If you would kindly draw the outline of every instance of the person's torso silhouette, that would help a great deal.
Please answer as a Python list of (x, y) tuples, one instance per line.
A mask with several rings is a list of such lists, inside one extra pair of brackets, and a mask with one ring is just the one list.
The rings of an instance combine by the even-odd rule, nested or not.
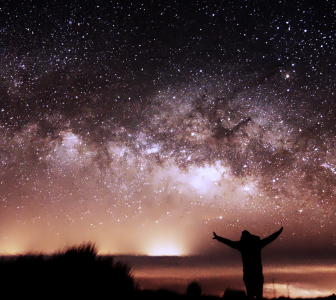
[(241, 253), (244, 271), (249, 273), (252, 272), (256, 273), (257, 272), (262, 272), (261, 253), (261, 241), (259, 237), (251, 234), (247, 231), (244, 231), (240, 240), (239, 243), (238, 249)]
[(244, 277), (243, 277), (247, 292), (247, 296), (250, 298), (262, 298), (263, 288), (263, 282), (264, 280), (262, 270), (261, 253), (261, 249), (273, 241), (279, 236), (283, 229), (281, 226), (281, 229), (269, 236), (262, 240), (257, 236), (250, 234), (248, 231), (244, 230), (239, 241), (232, 241), (228, 239), (218, 236), (214, 233), (214, 238), (223, 243), (231, 247), (240, 251), (242, 259), (243, 265), (243, 269)]

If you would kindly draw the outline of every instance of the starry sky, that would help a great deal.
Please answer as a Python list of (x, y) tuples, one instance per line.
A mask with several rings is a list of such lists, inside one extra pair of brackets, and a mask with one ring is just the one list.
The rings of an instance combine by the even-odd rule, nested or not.
[(147, 255), (202, 255), (215, 256), (228, 250), (212, 240), (212, 232), (237, 241), (244, 229), (263, 237), (285, 227), (282, 235), (270, 247), (269, 255), (278, 256), (284, 261), (299, 258), (333, 259), (336, 248), (336, 188), (335, 21), (336, 7), (334, 1), (228, 1), (224, 0), (204, 1), (84, 1), (8, 1), (0, 7), (0, 238), (0, 253), (11, 253), (27, 251), (54, 251), (66, 245), (90, 241), (95, 242), (101, 253)]

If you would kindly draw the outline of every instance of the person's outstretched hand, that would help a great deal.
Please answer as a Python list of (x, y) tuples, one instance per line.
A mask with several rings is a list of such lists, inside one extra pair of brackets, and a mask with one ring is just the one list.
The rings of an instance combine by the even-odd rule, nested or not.
[(218, 236), (217, 236), (215, 232), (213, 232), (214, 236), (213, 239), (217, 239)]

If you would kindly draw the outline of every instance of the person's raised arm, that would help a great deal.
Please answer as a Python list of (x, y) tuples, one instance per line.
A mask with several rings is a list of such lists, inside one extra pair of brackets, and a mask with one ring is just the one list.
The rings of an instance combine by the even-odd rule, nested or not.
[(265, 247), (267, 245), (275, 240), (281, 233), (283, 229), (283, 227), (281, 227), (280, 230), (279, 230), (271, 235), (267, 237), (262, 240), (261, 241), (261, 248)]
[(237, 241), (232, 241), (228, 239), (221, 237), (215, 234), (217, 233), (213, 232), (214, 236), (213, 239), (215, 239), (220, 242), (225, 244), (235, 249), (238, 249), (239, 251), (239, 242)]

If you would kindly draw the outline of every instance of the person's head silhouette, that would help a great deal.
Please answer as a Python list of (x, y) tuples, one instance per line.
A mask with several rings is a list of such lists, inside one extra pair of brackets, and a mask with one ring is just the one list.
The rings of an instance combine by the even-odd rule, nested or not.
[(246, 230), (245, 229), (242, 233), (242, 234), (241, 238), (244, 239), (242, 238), (246, 239), (244, 238), (249, 238), (252, 234)]
[(249, 244), (254, 243), (260, 241), (260, 238), (257, 236), (253, 235), (249, 232), (246, 230), (245, 229), (242, 233), (240, 241), (245, 244)]

